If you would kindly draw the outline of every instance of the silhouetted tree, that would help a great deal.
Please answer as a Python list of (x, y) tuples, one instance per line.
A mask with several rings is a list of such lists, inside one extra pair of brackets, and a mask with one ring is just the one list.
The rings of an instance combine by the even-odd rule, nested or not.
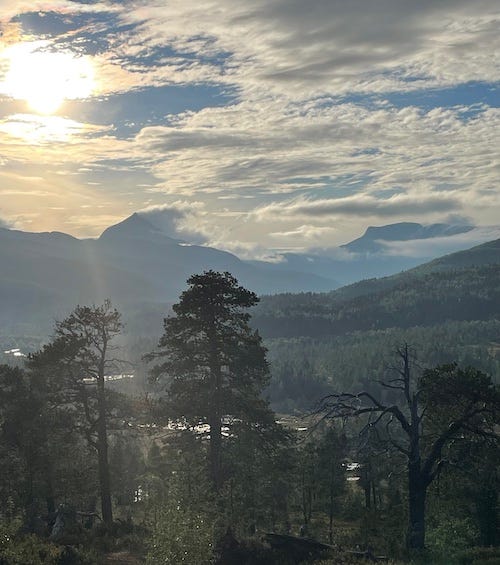
[(81, 406), (83, 414), (83, 424), (81, 428), (88, 442), (97, 451), (102, 518), (105, 523), (109, 525), (113, 521), (110, 474), (108, 456), (108, 432), (109, 398), (105, 385), (105, 377), (118, 371), (120, 362), (112, 356), (116, 347), (112, 342), (122, 329), (121, 316), (108, 299), (102, 306), (79, 306), (65, 319), (56, 323), (53, 341), (47, 345), (38, 353), (30, 357), (30, 365), (35, 370), (51, 370), (59, 374), (61, 379), (61, 387), (65, 388), (67, 400)]
[(190, 426), (209, 425), (209, 452), (210, 472), (215, 489), (219, 490), (223, 482), (222, 455), (223, 427), (228, 426), (234, 431), (239, 427), (244, 426), (258, 433), (275, 426), (273, 413), (260, 395), (269, 379), (269, 372), (265, 349), (258, 333), (250, 328), (248, 309), (259, 300), (254, 293), (242, 287), (231, 274), (209, 271), (188, 278), (189, 288), (181, 294), (180, 301), (173, 306), (174, 316), (167, 317), (164, 322), (164, 333), (159, 342), (159, 350), (149, 355), (149, 359), (160, 358), (162, 362), (153, 369), (153, 375), (158, 379), (163, 379), (166, 385), (168, 413), (170, 418), (183, 421)]
[(395, 378), (380, 382), (380, 386), (394, 394), (394, 402), (380, 400), (377, 396), (365, 391), (356, 394), (344, 393), (329, 395), (322, 400), (321, 409), (328, 418), (349, 418), (366, 416), (369, 420), (363, 430), (374, 432), (388, 445), (404, 456), (407, 467), (409, 523), (407, 533), (407, 548), (411, 550), (425, 548), (425, 509), (427, 489), (445, 465), (444, 449), (450, 442), (458, 437), (464, 438), (467, 434), (495, 436), (495, 425), (498, 421), (500, 405), (500, 392), (488, 376), (473, 368), (462, 369), (454, 364), (440, 366), (424, 371), (422, 377), (416, 383), (411, 374), (411, 357), (408, 345), (397, 350), (401, 363)]

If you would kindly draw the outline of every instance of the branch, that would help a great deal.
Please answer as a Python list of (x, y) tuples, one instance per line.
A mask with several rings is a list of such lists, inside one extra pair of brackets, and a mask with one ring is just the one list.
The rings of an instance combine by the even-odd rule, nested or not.
[[(322, 399), (316, 413), (326, 412), (324, 418), (346, 418), (359, 416), (368, 413), (392, 413), (396, 418), (407, 435), (411, 435), (411, 427), (407, 419), (397, 405), (388, 406), (384, 405), (368, 392), (364, 391), (357, 394), (346, 393), (332, 394), (327, 396)], [(370, 406), (356, 407), (355, 402), (367, 399), (372, 405)], [(328, 404), (329, 399), (333, 399), (332, 403)]]
[[(380, 384), (382, 386), (389, 389), (392, 389), (404, 391), (404, 386), (397, 386), (389, 384), (381, 380), (377, 380), (376, 382)], [(391, 381), (388, 382), (400, 382), (403, 380), (399, 379), (394, 379)]]
[(428, 485), (432, 481), (433, 473), (432, 469), (437, 460), (440, 458), (442, 449), (455, 433), (465, 426), (465, 424), (475, 416), (487, 411), (485, 408), (479, 408), (473, 411), (470, 405), (469, 408), (463, 416), (449, 425), (448, 429), (444, 432), (436, 439), (422, 468), (422, 472)]
[(392, 446), (405, 455), (409, 457), (411, 452), (403, 447), (392, 438), (389, 427), (392, 423), (393, 422), (393, 418), (391, 415), (391, 418), (387, 421), (386, 426), (386, 433), (389, 440)]

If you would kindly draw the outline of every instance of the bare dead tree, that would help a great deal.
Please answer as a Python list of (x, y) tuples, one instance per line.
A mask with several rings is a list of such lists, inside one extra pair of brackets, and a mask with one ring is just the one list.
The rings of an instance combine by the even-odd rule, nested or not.
[(498, 420), (500, 401), (500, 392), (488, 376), (472, 368), (461, 369), (454, 364), (424, 370), (420, 379), (414, 379), (412, 373), (414, 358), (407, 343), (396, 350), (399, 361), (394, 378), (379, 382), (381, 389), (390, 390), (395, 399), (394, 403), (385, 402), (369, 392), (331, 394), (321, 400), (318, 412), (326, 419), (338, 419), (367, 418), (361, 433), (374, 432), (380, 440), (402, 455), (406, 463), (407, 477), (409, 518), (406, 542), (408, 550), (423, 549), (425, 544), (425, 512), (427, 489), (441, 471), (446, 462), (443, 453), (446, 446), (454, 439), (465, 434), (482, 435), (498, 439), (494, 427)]

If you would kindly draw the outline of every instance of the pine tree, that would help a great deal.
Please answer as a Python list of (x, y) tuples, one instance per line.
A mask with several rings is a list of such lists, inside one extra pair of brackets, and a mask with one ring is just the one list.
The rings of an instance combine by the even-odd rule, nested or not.
[(225, 478), (222, 458), (224, 433), (238, 434), (237, 429), (243, 427), (262, 434), (275, 428), (274, 415), (260, 395), (269, 380), (269, 368), (266, 359), (266, 350), (262, 344), (261, 336), (249, 326), (250, 315), (247, 310), (258, 302), (258, 297), (254, 293), (242, 287), (230, 273), (208, 271), (188, 278), (189, 288), (182, 293), (179, 302), (173, 306), (174, 316), (167, 317), (164, 322), (164, 333), (159, 342), (159, 350), (151, 354), (150, 358), (158, 357), (162, 361), (152, 370), (155, 377), (165, 382), (168, 415), (170, 419), (183, 422), (189, 426), (209, 426), (209, 455), (210, 473), (215, 489), (219, 490)]
[(112, 341), (122, 330), (121, 314), (113, 308), (110, 301), (106, 300), (102, 306), (77, 306), (66, 319), (56, 322), (53, 341), (46, 345), (37, 353), (30, 358), (30, 365), (35, 370), (51, 370), (56, 374), (60, 374), (67, 399), (79, 407), (83, 413), (81, 429), (88, 443), (97, 453), (102, 517), (105, 524), (110, 525), (113, 519), (108, 448), (108, 423), (110, 407), (109, 395), (104, 383), (106, 376), (120, 371), (121, 362), (112, 356), (116, 348)]

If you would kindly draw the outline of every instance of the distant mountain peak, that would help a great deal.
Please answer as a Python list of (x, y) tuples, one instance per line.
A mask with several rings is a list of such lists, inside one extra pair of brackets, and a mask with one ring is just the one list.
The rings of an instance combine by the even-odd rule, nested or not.
[(122, 221), (106, 229), (101, 235), (99, 239), (102, 240), (114, 238), (142, 238), (160, 237), (173, 242), (177, 241), (169, 237), (151, 223), (143, 216), (136, 212), (133, 213), (133, 214)]
[(382, 251), (384, 247), (381, 241), (406, 241), (439, 237), (446, 237), (471, 231), (475, 227), (470, 225), (458, 225), (439, 223), (424, 225), (413, 222), (401, 222), (382, 226), (371, 226), (367, 228), (364, 235), (340, 247), (355, 253), (376, 253)]

